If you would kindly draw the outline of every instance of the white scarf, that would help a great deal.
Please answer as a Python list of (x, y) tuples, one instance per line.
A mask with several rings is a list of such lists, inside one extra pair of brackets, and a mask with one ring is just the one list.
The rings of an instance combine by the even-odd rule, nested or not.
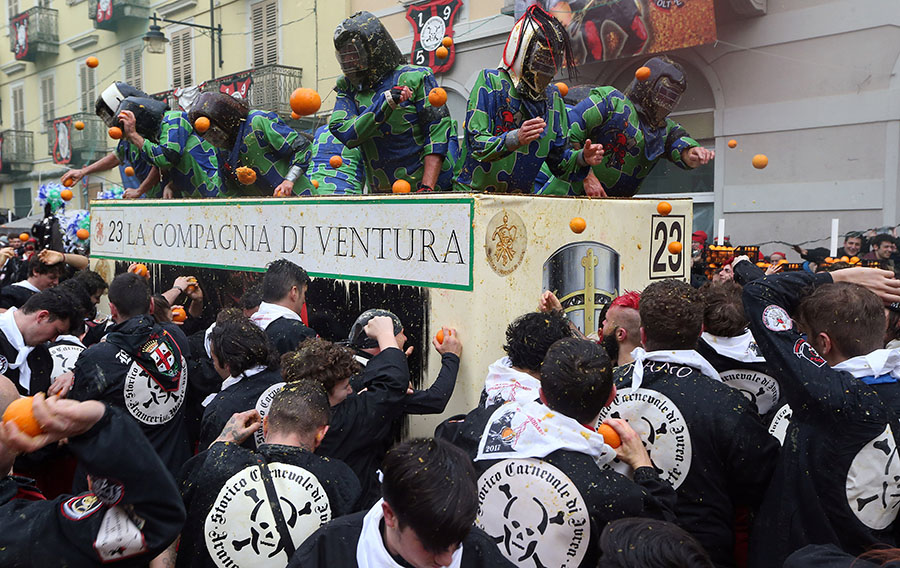
[(19, 286), (37, 293), (42, 291), (32, 284), (27, 280), (23, 280), (12, 284), (14, 286)]
[(207, 396), (202, 403), (202, 406), (206, 407), (211, 403), (218, 394), (230, 387), (240, 382), (242, 379), (251, 377), (266, 370), (268, 366), (262, 365), (251, 368), (245, 371), (241, 375), (235, 376), (231, 376), (224, 380), (220, 389), (219, 393), (213, 393)]
[(541, 384), (539, 380), (528, 374), (513, 369), (509, 357), (503, 357), (489, 366), (489, 371), (485, 381), (484, 389), (487, 395), (485, 407), (501, 402), (507, 402), (519, 400), (530, 401), (538, 399)]
[(713, 366), (701, 355), (694, 350), (667, 350), (647, 352), (641, 347), (637, 347), (631, 352), (634, 362), (631, 388), (633, 392), (640, 388), (643, 378), (645, 361), (650, 361), (679, 364), (694, 368), (711, 379), (721, 382), (721, 378)]
[(211, 346), (211, 341), (210, 337), (212, 332), (216, 325), (214, 321), (207, 329), (205, 333), (204, 340), (204, 345), (208, 358), (212, 359)]
[(258, 311), (251, 316), (251, 321), (264, 330), (273, 322), (278, 319), (283, 317), (287, 319), (302, 321), (300, 316), (292, 310), (283, 306), (262, 302), (259, 307)]
[(17, 310), (17, 307), (12, 307), (0, 316), (0, 332), (2, 332), (13, 348), (17, 350), (16, 361), (8, 361), (10, 369), (18, 369), (19, 373), (19, 377), (18, 382), (26, 391), (30, 392), (30, 388), (31, 370), (27, 362), (27, 358), (34, 348), (26, 345), (21, 332), (15, 322), (14, 314)]
[(720, 355), (738, 361), (746, 363), (765, 363), (765, 358), (759, 355), (755, 340), (749, 329), (740, 335), (733, 337), (716, 336), (704, 331), (701, 336), (704, 341), (715, 351)]
[(878, 349), (866, 355), (858, 356), (844, 361), (834, 366), (833, 369), (846, 371), (857, 378), (870, 376), (875, 377), (889, 375), (896, 379), (900, 379), (900, 350), (892, 349)]
[(56, 340), (56, 342), (65, 342), (74, 344), (79, 346), (85, 348), (83, 342), (77, 336), (69, 335), (59, 335)]
[[(367, 512), (363, 519), (363, 523), (356, 551), (356, 558), (359, 568), (403, 568), (392, 557), (387, 550), (380, 530), (380, 526), (383, 515), (382, 498)], [(449, 568), (460, 568), (463, 551), (463, 546), (461, 542), (459, 547), (453, 554)]]
[(590, 455), (601, 468), (616, 457), (616, 451), (604, 442), (603, 436), (594, 430), (587, 428), (571, 418), (550, 409), (538, 400), (528, 402), (510, 402), (499, 407), (491, 416), (482, 434), (475, 461), (515, 458), (543, 458), (557, 450), (567, 450)]

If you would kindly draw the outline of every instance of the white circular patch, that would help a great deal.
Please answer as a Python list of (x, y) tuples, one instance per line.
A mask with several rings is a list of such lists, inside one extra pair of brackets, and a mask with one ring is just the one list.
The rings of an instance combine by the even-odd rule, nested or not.
[(779, 443), (783, 446), (792, 413), (792, 409), (789, 405), (785, 404), (777, 411), (769, 425), (768, 432), (779, 441)]
[(791, 330), (793, 326), (793, 321), (786, 311), (782, 307), (775, 305), (769, 305), (763, 310), (762, 319), (764, 324), (767, 329), (778, 332)]
[[(692, 458), (692, 446), (688, 426), (681, 412), (671, 400), (663, 394), (653, 390), (640, 388), (633, 392), (629, 389), (619, 390), (613, 403), (601, 411), (598, 424), (607, 418), (624, 418), (641, 438), (648, 453), (661, 478), (669, 483), (676, 489), (683, 483), (690, 469)], [(629, 476), (633, 473), (630, 467), (616, 458), (611, 465), (616, 470)]]
[(584, 500), (571, 480), (555, 466), (537, 459), (505, 459), (490, 467), (478, 480), (479, 508), (475, 523), (493, 538), (504, 556), (517, 566), (539, 566), (556, 567), (579, 566), (589, 546), (590, 534), (590, 519)]
[(887, 528), (896, 518), (900, 504), (900, 458), (890, 424), (882, 432), (860, 450), (851, 463), (846, 482), (846, 493), (848, 504), (856, 517), (870, 529), (879, 530)]
[(8, 361), (6, 357), (2, 355), (0, 355), (0, 374), (6, 373), (8, 371), (9, 367)]
[[(286, 565), (289, 560), (276, 525), (259, 466), (252, 464), (230, 478), (220, 490), (205, 521), (204, 534), (208, 553), (219, 568)], [(279, 496), (282, 513), (295, 547), (299, 546), (306, 538), (332, 517), (329, 500), (317, 478), (303, 468), (283, 463), (269, 463), (268, 467), (271, 473), (274, 487)]]
[(768, 413), (778, 401), (780, 397), (780, 391), (778, 383), (774, 378), (764, 373), (747, 369), (736, 369), (719, 373), (722, 380), (727, 386), (737, 389), (746, 397), (755, 404), (760, 415)]
[(438, 48), (441, 44), (446, 32), (446, 25), (443, 19), (437, 16), (431, 16), (425, 23), (420, 33), (420, 40), (422, 47), (425, 51), (433, 51)]
[(150, 425), (158, 425), (167, 423), (176, 415), (184, 400), (187, 383), (187, 363), (183, 356), (181, 362), (181, 369), (177, 391), (165, 391), (136, 361), (132, 360), (124, 381), (124, 393), (125, 405), (130, 414), (142, 423)]
[[(259, 413), (262, 420), (268, 415), (272, 402), (276, 394), (283, 388), (286, 383), (285, 382), (282, 382), (274, 384), (264, 391), (257, 401), (255, 407)], [(262, 426), (254, 433), (254, 437), (257, 447), (264, 443), (263, 429)]]
[(53, 362), (53, 369), (51, 374), (51, 378), (55, 378), (74, 369), (75, 362), (84, 349), (81, 345), (62, 343), (50, 346), (49, 349)]

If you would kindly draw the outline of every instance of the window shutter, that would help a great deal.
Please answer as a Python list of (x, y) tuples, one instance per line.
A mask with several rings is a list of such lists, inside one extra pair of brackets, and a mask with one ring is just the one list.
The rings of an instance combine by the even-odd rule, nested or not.
[(53, 76), (42, 77), (41, 84), (42, 108), (43, 114), (42, 131), (47, 130), (49, 123), (55, 118), (54, 89), (54, 80)]
[(142, 81), (141, 56), (141, 47), (133, 47), (125, 50), (124, 57), (125, 82), (139, 89), (143, 90)]
[(25, 126), (24, 113), (24, 88), (20, 86), (12, 89), (13, 101), (13, 128), (16, 130), (24, 130)]
[(252, 8), (251, 20), (252, 28), (252, 67), (255, 68), (264, 65), (265, 54), (264, 43), (265, 36), (264, 23), (264, 3), (257, 3)]
[(277, 0), (268, 0), (253, 5), (251, 9), (252, 41), (252, 68), (277, 63), (278, 16), (277, 9)]
[(277, 0), (271, 0), (265, 3), (265, 64), (277, 64), (277, 37), (278, 27)]
[(173, 88), (186, 87), (192, 85), (191, 52), (191, 32), (189, 28), (173, 34), (171, 44), (172, 48), (173, 78)]
[(8, 9), (9, 13), (8, 16), (11, 21), (15, 16), (19, 14), (18, 0), (8, 0)]

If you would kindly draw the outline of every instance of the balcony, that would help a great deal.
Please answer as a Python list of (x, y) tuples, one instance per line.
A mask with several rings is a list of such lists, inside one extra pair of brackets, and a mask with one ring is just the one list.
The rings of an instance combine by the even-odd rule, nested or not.
[(205, 84), (204, 90), (213, 90), (231, 94), (237, 92), (246, 93), (244, 98), (248, 101), (251, 109), (273, 111), (290, 123), (291, 110), (289, 102), (291, 93), (297, 88), (301, 86), (302, 69), (294, 67), (273, 64), (259, 67), (210, 81)]
[(170, 110), (182, 110), (178, 102), (177, 98), (174, 94), (174, 90), (169, 90), (158, 93), (150, 94), (150, 97), (157, 100), (165, 102), (169, 106)]
[[(101, 119), (92, 113), (77, 113), (73, 115), (55, 118), (48, 123), (48, 153), (57, 164), (70, 163), (80, 165), (92, 162), (104, 156), (107, 152), (108, 139), (106, 126)], [(84, 129), (79, 130), (74, 126), (78, 122), (84, 122)]]
[(33, 169), (34, 161), (33, 131), (5, 130), (0, 133), (0, 173), (9, 174), (27, 173)]
[(150, 15), (149, 0), (89, 0), (88, 11), (89, 18), (93, 21), (93, 25), (97, 29), (116, 31), (121, 22), (138, 21), (147, 20)]
[(58, 10), (36, 6), (19, 14), (10, 20), (10, 47), (17, 60), (34, 61), (42, 56), (59, 54), (58, 24)]

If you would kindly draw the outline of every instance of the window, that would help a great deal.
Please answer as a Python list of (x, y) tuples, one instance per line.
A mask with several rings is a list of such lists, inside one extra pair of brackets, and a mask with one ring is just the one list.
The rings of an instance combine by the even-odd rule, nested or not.
[(192, 73), (191, 29), (185, 29), (171, 34), (172, 70), (172, 87), (175, 88), (191, 86), (193, 84)]
[(31, 211), (32, 205), (32, 195), (31, 188), (27, 187), (22, 188), (14, 188), (14, 214), (20, 218), (28, 216)]
[(277, 43), (278, 25), (277, 0), (266, 0), (252, 6), (251, 11), (252, 35), (252, 67), (256, 68), (260, 66), (277, 63)]
[(42, 123), (43, 131), (46, 131), (50, 123), (55, 117), (55, 104), (54, 77), (52, 74), (41, 78)]
[(142, 45), (138, 45), (124, 48), (124, 81), (138, 89), (143, 91), (142, 80)]
[(12, 121), (14, 130), (24, 130), (25, 126), (24, 95), (24, 88), (21, 84), (11, 88), (12, 108)]
[(79, 75), (81, 91), (81, 112), (93, 113), (95, 109), (95, 102), (97, 98), (96, 91), (96, 78), (95, 69), (80, 64), (79, 69)]
[(8, 14), (9, 20), (11, 20), (20, 13), (18, 0), (8, 0)]

